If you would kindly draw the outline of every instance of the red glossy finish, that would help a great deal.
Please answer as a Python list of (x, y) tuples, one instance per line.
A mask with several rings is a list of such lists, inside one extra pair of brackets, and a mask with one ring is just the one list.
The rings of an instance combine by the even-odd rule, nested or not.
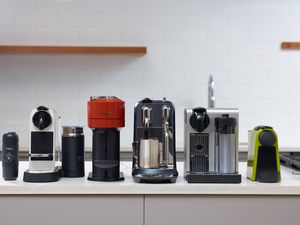
[(88, 102), (88, 127), (91, 128), (117, 128), (124, 127), (125, 125), (125, 102), (118, 98), (109, 96), (106, 96), (102, 97), (91, 97), (91, 98)]

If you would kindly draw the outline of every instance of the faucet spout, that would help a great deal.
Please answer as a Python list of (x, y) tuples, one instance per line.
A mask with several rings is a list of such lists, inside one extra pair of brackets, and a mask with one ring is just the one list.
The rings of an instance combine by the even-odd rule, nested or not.
[(208, 107), (211, 108), (215, 108), (215, 82), (213, 78), (212, 73), (209, 77), (208, 88)]

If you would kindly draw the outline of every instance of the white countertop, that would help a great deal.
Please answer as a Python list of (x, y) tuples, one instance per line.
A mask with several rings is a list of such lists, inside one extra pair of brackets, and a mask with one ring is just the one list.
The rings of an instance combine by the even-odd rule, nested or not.
[[(159, 194), (167, 195), (172, 194), (185, 194), (214, 195), (300, 195), (300, 175), (293, 175), (289, 169), (282, 167), (282, 180), (280, 183), (270, 184), (253, 182), (245, 178), (246, 167), (246, 163), (240, 163), (240, 172), (242, 175), (242, 184), (188, 184), (183, 177), (183, 163), (177, 163), (179, 174), (176, 184), (146, 184), (134, 183), (131, 176), (131, 162), (121, 162), (121, 171), (124, 172), (125, 181), (115, 182), (98, 182), (88, 181), (87, 177), (79, 178), (62, 178), (60, 181), (51, 183), (27, 183), (23, 182), (23, 172), (28, 166), (28, 162), (20, 162), (19, 173), (19, 178), (15, 181), (4, 181), (1, 175), (0, 180), (0, 195), (19, 194), (77, 194), (81, 195), (90, 194)], [(86, 176), (91, 170), (91, 162), (86, 162)]]

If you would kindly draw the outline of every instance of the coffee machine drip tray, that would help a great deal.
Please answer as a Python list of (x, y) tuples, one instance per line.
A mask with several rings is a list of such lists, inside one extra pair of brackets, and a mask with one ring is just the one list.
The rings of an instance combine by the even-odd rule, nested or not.
[(137, 168), (132, 171), (133, 180), (138, 183), (175, 183), (177, 179), (178, 175), (177, 169), (162, 168), (158, 169), (149, 169)]
[(230, 174), (212, 173), (201, 173), (191, 172), (187, 172), (186, 177), (187, 182), (190, 183), (241, 183), (241, 175), (237, 173), (235, 174)]
[(24, 172), (23, 181), (26, 182), (39, 182), (37, 183), (44, 182), (54, 182), (59, 181), (62, 175), (61, 167), (60, 166), (56, 166), (53, 172), (33, 172), (29, 170), (27, 170)]
[(88, 180), (93, 181), (108, 181), (106, 182), (120, 181), (124, 180), (124, 176), (122, 172), (119, 172), (119, 176), (110, 177), (108, 176), (93, 176), (93, 172), (90, 172), (88, 178)]

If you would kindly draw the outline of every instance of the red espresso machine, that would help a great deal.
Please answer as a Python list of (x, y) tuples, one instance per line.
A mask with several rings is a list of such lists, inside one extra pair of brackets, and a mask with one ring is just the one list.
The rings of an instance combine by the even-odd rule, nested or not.
[(93, 133), (92, 148), (92, 172), (89, 173), (88, 180), (95, 181), (117, 181), (124, 180), (123, 174), (120, 170), (120, 132), (118, 128), (125, 127), (125, 102), (118, 98), (113, 96), (101, 96), (99, 97), (91, 97), (88, 103), (88, 127), (92, 129)]

